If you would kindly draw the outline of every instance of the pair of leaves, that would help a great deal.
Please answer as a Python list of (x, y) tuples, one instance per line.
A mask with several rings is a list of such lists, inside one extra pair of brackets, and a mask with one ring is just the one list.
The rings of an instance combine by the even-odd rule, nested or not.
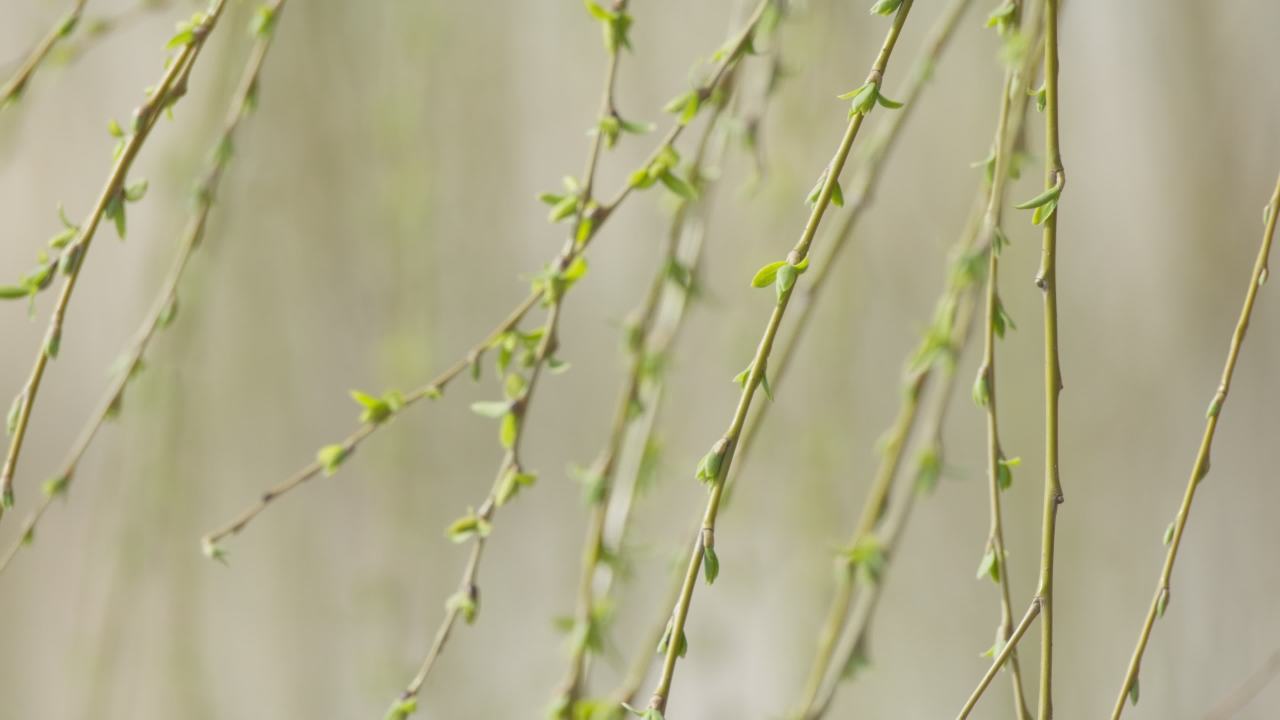
[(385, 393), (380, 397), (375, 397), (358, 390), (351, 390), (350, 394), (353, 400), (363, 408), (358, 422), (369, 424), (380, 424), (400, 410), (404, 405), (403, 395), (398, 391), (393, 390)]
[(600, 120), (596, 128), (591, 132), (599, 133), (606, 147), (611, 150), (616, 144), (622, 133), (641, 135), (649, 133), (655, 129), (655, 125), (651, 123), (638, 123), (626, 121), (615, 113), (611, 113)]
[(513, 447), (518, 437), (520, 420), (515, 411), (515, 404), (510, 401), (483, 401), (471, 404), (471, 410), (475, 413), (484, 417), (500, 419), (499, 434), (500, 443), (504, 448), (509, 449)]
[(718, 481), (723, 462), (727, 449), (727, 442), (722, 439), (699, 461), (696, 470), (696, 477), (705, 483), (712, 484)]
[(977, 572), (976, 577), (980, 579), (985, 576), (989, 576), (993, 582), (998, 584), (1000, 581), (1002, 563), (995, 549), (989, 547), (984, 554), (980, 562)]
[(537, 478), (537, 474), (524, 472), (516, 467), (511, 467), (504, 476), (495, 494), (495, 501), (498, 506), (504, 505), (523, 489), (535, 485)]
[(620, 11), (616, 12), (607, 9), (593, 0), (584, 0), (584, 6), (591, 16), (602, 23), (604, 43), (609, 53), (613, 54), (618, 52), (620, 48), (632, 49), (629, 38), (629, 30), (634, 20), (629, 14)]
[(903, 107), (903, 103), (891, 100), (881, 93), (879, 84), (875, 82), (868, 82), (853, 90), (837, 97), (843, 100), (851, 100), (850, 118), (858, 113), (866, 117), (877, 103), (887, 109), (899, 109)]
[[(744, 389), (754, 366), (754, 362), (733, 378), (734, 382)], [(762, 372), (760, 378), (760, 385), (768, 400), (772, 402), (774, 398), (767, 376), (767, 372)]]
[(485, 538), (491, 533), (492, 525), (488, 520), (477, 515), (473, 509), (469, 509), (467, 514), (455, 520), (446, 530), (446, 535), (451, 542), (458, 543), (463, 543), (473, 538)]
[(784, 298), (794, 286), (797, 279), (809, 266), (809, 259), (806, 257), (798, 263), (794, 264), (787, 260), (773, 262), (761, 267), (753, 277), (751, 283), (753, 287), (762, 288), (774, 285), (778, 302), (781, 303)]
[(1033, 224), (1039, 225), (1048, 220), (1056, 210), (1063, 187), (1062, 182), (1060, 181), (1053, 186), (1028, 201), (1015, 205), (1019, 209), (1034, 209), (1032, 220)]

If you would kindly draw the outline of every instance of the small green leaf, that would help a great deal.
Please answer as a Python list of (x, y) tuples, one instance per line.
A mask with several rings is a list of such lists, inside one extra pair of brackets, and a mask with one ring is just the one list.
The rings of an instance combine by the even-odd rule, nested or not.
[(1038, 208), (1058, 199), (1062, 191), (1062, 187), (1059, 183), (1055, 185), (1029, 200), (1014, 206), (1019, 209), (1025, 209)]
[(876, 102), (883, 107), (887, 109), (899, 109), (903, 107), (904, 103), (892, 100), (888, 98), (881, 93), (877, 92), (876, 98)]
[(513, 400), (521, 396), (528, 383), (523, 376), (517, 373), (513, 373), (506, 376), (504, 383), (504, 394), (508, 399)]
[(514, 446), (519, 434), (519, 419), (515, 413), (506, 413), (502, 418), (500, 424), (499, 435), (500, 443), (503, 448), (509, 449)]
[(1163, 537), (1163, 544), (1167, 546), (1170, 544), (1174, 536), (1175, 530), (1175, 523), (1171, 522), (1166, 527)]
[(997, 484), (1000, 490), (1008, 490), (1012, 485), (1013, 481), (1012, 468), (1017, 466), (1022, 462), (1019, 457), (1006, 459), (1002, 457), (997, 464)]
[(847, 560), (855, 566), (869, 583), (878, 583), (883, 574), (884, 567), (887, 563), (887, 556), (884, 548), (879, 538), (873, 535), (864, 535), (856, 541), (854, 545), (845, 552)]
[(1156, 606), (1157, 618), (1162, 618), (1166, 611), (1170, 596), (1168, 588), (1162, 588), (1158, 596)]
[(470, 408), (472, 412), (487, 418), (496, 419), (503, 417), (510, 411), (511, 403), (504, 401), (482, 401), (471, 404)]
[(478, 598), (472, 593), (465, 592), (460, 590), (449, 597), (446, 601), (446, 610), (451, 612), (457, 610), (462, 616), (465, 622), (469, 625), (474, 624), (478, 614)]
[(350, 452), (346, 446), (342, 444), (331, 444), (321, 448), (317, 453), (317, 460), (326, 476), (331, 476), (336, 473), (348, 456)]
[(902, 4), (902, 0), (878, 0), (870, 9), (870, 13), (886, 16), (894, 14)]
[(777, 269), (775, 284), (777, 299), (780, 303), (794, 286), (799, 273), (797, 269), (788, 263), (785, 263)]
[(917, 491), (926, 494), (932, 492), (936, 487), (941, 474), (941, 460), (940, 455), (936, 447), (930, 446), (920, 451), (917, 458), (916, 487)]
[(975, 404), (979, 407), (987, 407), (990, 395), (986, 367), (980, 369), (973, 386), (972, 393), (972, 398)]
[(488, 521), (476, 515), (473, 509), (469, 509), (467, 514), (455, 520), (446, 530), (446, 535), (453, 543), (462, 543), (474, 537), (483, 538), (490, 534), (492, 527)]
[(714, 583), (719, 574), (720, 566), (714, 547), (703, 546), (703, 564), (704, 574), (706, 581), (709, 585)]
[(42, 487), (43, 491), (46, 496), (51, 498), (65, 494), (69, 486), (71, 479), (70, 474), (65, 474), (49, 480), (44, 483)]
[(413, 697), (396, 700), (389, 709), (383, 720), (406, 720), (417, 711), (417, 700)]
[(116, 119), (111, 119), (108, 123), (108, 131), (111, 136), (115, 138), (120, 139), (125, 137), (125, 132)]
[(1138, 704), (1139, 696), (1139, 681), (1137, 677), (1135, 677), (1129, 687), (1127, 695), (1131, 705), (1135, 706)]
[(993, 582), (999, 583), (1001, 570), (1000, 563), (995, 550), (989, 548), (984, 554), (977, 571), (976, 577), (980, 579), (985, 576), (989, 576)]
[(719, 479), (719, 475), (727, 445), (726, 441), (722, 439), (700, 460), (696, 470), (696, 477), (700, 480), (709, 484), (714, 483)]
[(770, 263), (760, 268), (751, 281), (752, 286), (758, 288), (764, 288), (775, 283), (778, 271), (781, 267), (789, 263), (785, 260)]
[(537, 475), (530, 473), (526, 473), (512, 467), (504, 476), (495, 496), (496, 503), (500, 506), (504, 505), (509, 501), (523, 488), (532, 486), (536, 483)]
[(137, 182), (127, 186), (123, 189), (124, 198), (129, 202), (137, 202), (144, 198), (149, 187), (149, 183), (145, 178)]
[(202, 551), (205, 556), (210, 559), (224, 564), (228, 564), (226, 558), (228, 553), (221, 546), (207, 538), (202, 540)]
[(697, 198), (697, 190), (690, 184), (668, 169), (659, 176), (659, 180), (673, 193), (685, 200), (691, 201)]
[(357, 390), (351, 390), (350, 395), (355, 402), (364, 408), (359, 418), (360, 422), (368, 424), (379, 424), (389, 417), (393, 411), (389, 404), (384, 400), (367, 394)]
[(25, 391), (17, 395), (13, 400), (7, 415), (6, 428), (7, 435), (11, 435), (15, 432), (26, 396)]
[(15, 286), (0, 286), (0, 299), (21, 299), (26, 298), (32, 294), (28, 288)]

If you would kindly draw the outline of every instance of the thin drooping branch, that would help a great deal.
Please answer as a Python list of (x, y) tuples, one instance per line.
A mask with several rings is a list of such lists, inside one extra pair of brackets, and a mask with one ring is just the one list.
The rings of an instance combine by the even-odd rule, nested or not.
[(0, 110), (17, 101), (21, 96), (34, 74), (58, 42), (69, 36), (74, 30), (83, 15), (87, 0), (74, 0), (71, 8), (48, 32), (21, 63), (15, 72), (0, 89)]
[[(772, 362), (770, 377), (773, 388), (782, 386), (818, 302), (843, 250), (851, 242), (858, 224), (873, 204), (875, 191), (892, 150), (930, 80), (942, 55), (973, 0), (952, 0), (931, 29), (907, 76), (907, 82), (899, 94), (904, 107), (898, 112), (886, 114), (855, 161), (861, 163), (847, 191), (843, 193), (848, 206), (843, 220), (823, 245), (830, 248), (813, 270), (813, 277), (798, 293), (790, 306), (794, 317), (791, 330), (779, 344)], [(768, 415), (771, 404), (761, 404), (754, 409), (743, 431), (741, 447), (728, 480), (727, 495), (731, 495), (737, 476), (746, 470), (747, 460), (755, 446), (754, 439)]]
[[(240, 532), (276, 500), (321, 474), (332, 475), (369, 436), (398, 417), (405, 409), (423, 399), (439, 397), (447, 385), (469, 368), (478, 377), (483, 353), (494, 349), (519, 326), (525, 315), (540, 302), (548, 303), (547, 283), (542, 283), (514, 308), (501, 323), (446, 370), (425, 384), (389, 403), (383, 402), (372, 416), (364, 414), (359, 426), (340, 442), (322, 448), (314, 461), (301, 468), (284, 481), (264, 492), (257, 501), (239, 513), (233, 520), (206, 534), (202, 541), (207, 554), (222, 554), (221, 541)], [(660, 178), (664, 182), (681, 182), (670, 173), (677, 157), (674, 146), (692, 118), (681, 117), (661, 139), (640, 170), (607, 202), (599, 203), (580, 190), (569, 196), (568, 213), (576, 218), (574, 236), (548, 266), (549, 274), (562, 281), (563, 273), (583, 257), (594, 239), (615, 211), (634, 190), (647, 187)], [(694, 111), (722, 87), (729, 73), (744, 58), (749, 41), (772, 0), (762, 0), (742, 30), (732, 39), (708, 78), (688, 94)], [(615, 13), (613, 22), (630, 22), (625, 13)], [(606, 136), (604, 128), (597, 128), (596, 139)]]
[(37, 525), (56, 499), (68, 495), (80, 462), (101, 427), (119, 412), (126, 388), (142, 371), (145, 353), (158, 333), (173, 321), (178, 309), (178, 289), (195, 251), (201, 244), (221, 180), (232, 157), (235, 138), (241, 123), (257, 106), (261, 72), (274, 37), (274, 33), (287, 0), (273, 0), (261, 8), (253, 27), (256, 39), (236, 90), (232, 97), (221, 131), (210, 153), (208, 163), (196, 186), (194, 194), (195, 206), (182, 233), (177, 254), (152, 307), (115, 369), (115, 376), (94, 413), (90, 417), (54, 478), (45, 483), (43, 500), (26, 519), (17, 539), (0, 560), (1, 574), (22, 547), (32, 542)]
[(1171, 597), (1171, 583), (1173, 570), (1197, 489), (1209, 472), (1212, 447), (1221, 413), (1229, 393), (1233, 376), (1250, 322), (1258, 292), (1267, 279), (1269, 256), (1280, 212), (1280, 177), (1268, 203), (1263, 235), (1247, 288), (1242, 308), (1232, 335), (1220, 382), (1208, 406), (1206, 424), (1185, 491), (1175, 519), (1166, 532), (1168, 548), (1154, 594), (1121, 686), (1111, 717), (1116, 720), (1122, 716), (1127, 700), (1136, 704), (1139, 696), (1138, 683), (1142, 660), (1156, 620), (1164, 615)]
[[(948, 414), (955, 383), (955, 367), (968, 344), (977, 297), (975, 289), (969, 288), (957, 297), (944, 299), (937, 310), (951, 328), (940, 363), (942, 376), (935, 388), (920, 430), (920, 448), (915, 457), (913, 471), (895, 482), (893, 497), (875, 531), (875, 536), (883, 554), (883, 564), (876, 570), (875, 581), (866, 583), (857, 595), (829, 665), (840, 672), (830, 671), (811, 701), (796, 717), (815, 720), (826, 715), (843, 679), (851, 677), (864, 665), (869, 663), (868, 633), (899, 544), (909, 520), (917, 498), (932, 491), (938, 481), (945, 459), (942, 428)], [(962, 264), (977, 234), (978, 218), (974, 217), (960, 244), (967, 251), (957, 255), (957, 265)]]
[[(26, 435), (32, 411), (49, 361), (56, 356), (61, 344), (64, 320), (91, 243), (103, 217), (110, 215), (116, 220), (118, 229), (123, 228), (124, 203), (131, 201), (126, 183), (128, 174), (139, 152), (164, 111), (186, 94), (188, 77), (206, 41), (222, 14), (226, 0), (215, 0), (209, 10), (181, 28), (169, 45), (180, 45), (180, 51), (171, 59), (160, 81), (151, 91), (147, 99), (135, 110), (130, 133), (115, 127), (121, 139), (114, 165), (94, 207), (64, 249), (58, 266), (66, 278), (54, 306), (45, 336), (28, 379), (15, 400), (10, 416), (9, 430), (11, 438), (7, 456), (0, 474), (0, 513), (14, 503), (13, 479)], [(51, 273), (46, 282), (53, 282)]]
[(755, 277), (753, 284), (762, 287), (775, 286), (776, 302), (748, 370), (744, 372), (742, 393), (728, 428), (700, 463), (697, 476), (711, 486), (703, 518), (702, 526), (695, 539), (680, 593), (674, 608), (664, 643), (665, 656), (661, 674), (647, 706), (649, 717), (661, 717), (667, 706), (678, 660), (686, 651), (685, 626), (698, 576), (705, 563), (708, 580), (713, 581), (719, 569), (714, 540), (715, 525), (730, 468), (757, 388), (764, 382), (768, 363), (777, 334), (801, 274), (807, 269), (810, 247), (839, 184), (839, 178), (865, 118), (876, 104), (897, 105), (882, 96), (880, 90), (888, 63), (912, 6), (912, 0), (885, 6), (894, 16), (890, 29), (864, 84), (852, 93), (853, 105), (850, 120), (840, 143), (826, 170), (811, 213), (799, 240), (785, 259), (766, 266)]
[(1041, 265), (1034, 281), (1043, 294), (1045, 361), (1045, 470), (1041, 559), (1036, 601), (1040, 607), (1041, 646), (1038, 720), (1051, 720), (1053, 715), (1052, 692), (1053, 660), (1054, 570), (1057, 510), (1064, 500), (1059, 467), (1059, 398), (1062, 388), (1058, 320), (1057, 251), (1057, 207), (1066, 179), (1059, 143), (1059, 19), (1061, 0), (1046, 0), (1045, 9), (1044, 87), (1046, 132), (1045, 147), (1045, 193), (1025, 206), (1049, 197), (1035, 208), (1035, 219), (1043, 222)]
[[(975, 401), (986, 409), (988, 490), (990, 509), (990, 526), (978, 577), (989, 577), (997, 584), (1000, 602), (1000, 621), (997, 627), (992, 653), (998, 652), (1008, 641), (1013, 629), (1013, 614), (1001, 502), (1001, 493), (1012, 484), (1012, 462), (1004, 453), (999, 434), (996, 358), (996, 342), (1012, 325), (999, 294), (999, 257), (1007, 241), (1002, 225), (1006, 186), (1010, 173), (1014, 134), (1009, 132), (1016, 98), (1025, 107), (1026, 98), (1024, 69), (1011, 62), (1006, 69), (1001, 95), (996, 134), (993, 140), (991, 187), (981, 233), (987, 248), (988, 261), (983, 329), (984, 353), (974, 390)], [(1021, 720), (1030, 720), (1031, 716), (1025, 698), (1017, 651), (1010, 655), (1009, 665), (1015, 716)], [(1017, 33), (1022, 25), (1024, 7), (1021, 0), (1012, 0), (998, 25), (1001, 33)]]
[(591, 194), (601, 148), (608, 136), (605, 126), (606, 118), (616, 118), (612, 99), (616, 76), (616, 55), (625, 43), (625, 28), (631, 25), (623, 4), (608, 12), (591, 2), (587, 8), (614, 28), (621, 19), (622, 25), (607, 45), (615, 59), (610, 60), (599, 123), (589, 153), (581, 193), (575, 200), (577, 218), (573, 231), (543, 281), (542, 300), (549, 307), (527, 380), (521, 379), (502, 410), (502, 442), (507, 448), (490, 491), (480, 506), (453, 524), (449, 534), (454, 541), (471, 542), (472, 548), (457, 591), (446, 604), (446, 610), (430, 648), (416, 674), (388, 711), (388, 718), (403, 718), (415, 712), (421, 689), (441, 655), (449, 637), (460, 618), (472, 623), (479, 610), (478, 570), (497, 509), (511, 497), (518, 487), (532, 482), (532, 476), (521, 463), (520, 452), (526, 434), (521, 430), (532, 399), (559, 343), (558, 335), (564, 297), (576, 279), (575, 263), (608, 214), (629, 194), (629, 189), (646, 187), (659, 179), (679, 195), (686, 194), (676, 189), (685, 183), (671, 176), (674, 163), (672, 144), (697, 111), (700, 105), (718, 93), (726, 99), (731, 88), (728, 81), (737, 59), (743, 57), (770, 0), (761, 1), (745, 27), (728, 45), (723, 59), (705, 85), (691, 92), (687, 110), (646, 165), (644, 178), (634, 177), (609, 205), (598, 206)]
[[(695, 261), (685, 266), (680, 259), (686, 234), (693, 231), (695, 244), (701, 245), (701, 222), (710, 184), (703, 175), (708, 163), (715, 163), (724, 145), (723, 137), (717, 148), (711, 148), (712, 135), (725, 133), (719, 122), (725, 106), (717, 104), (698, 143), (689, 172), (689, 183), (699, 192), (696, 200), (681, 199), (672, 221), (662, 257), (642, 301), (626, 324), (628, 364), (606, 442), (587, 474), (587, 500), (590, 506), (570, 642), (569, 668), (554, 699), (548, 716), (567, 719), (573, 717), (576, 703), (583, 695), (591, 652), (600, 650), (603, 640), (603, 616), (609, 606), (609, 598), (615, 574), (609, 565), (618, 560), (633, 493), (620, 498), (626, 505), (620, 510), (614, 504), (614, 492), (622, 451), (634, 423), (657, 409), (646, 407), (645, 398), (659, 395), (661, 368), (683, 320), (700, 252), (695, 251)], [(617, 521), (624, 526), (608, 537), (608, 522), (611, 512), (622, 512)], [(668, 289), (674, 297), (666, 302), (667, 312), (662, 312)], [(716, 157), (707, 157), (710, 150)]]

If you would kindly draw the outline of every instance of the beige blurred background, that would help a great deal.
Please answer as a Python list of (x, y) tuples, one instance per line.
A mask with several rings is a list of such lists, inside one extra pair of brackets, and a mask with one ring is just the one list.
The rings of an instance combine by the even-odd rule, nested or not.
[[(498, 456), (491, 423), (466, 408), (497, 393), (492, 383), (456, 385), (442, 403), (417, 408), (369, 441), (336, 478), (319, 480), (281, 503), (228, 545), (229, 568), (201, 557), (198, 536), (351, 429), (355, 412), (346, 390), (415, 386), (455, 358), (524, 294), (524, 278), (558, 250), (561, 233), (533, 197), (581, 168), (603, 68), (599, 32), (576, 0), (296, 2), (287, 11), (263, 78), (261, 112), (245, 125), (206, 240), (183, 290), (180, 320), (154, 343), (148, 368), (86, 458), (68, 503), (57, 505), (0, 583), (0, 718), (376, 718), (415, 671), (465, 557), (441, 529), (486, 493)], [(1260, 235), (1260, 213), (1280, 169), (1280, 4), (1071, 0), (1062, 21), (1063, 149), (1071, 183), (1060, 213), (1064, 390), (1058, 592), (1058, 717), (1075, 720), (1109, 713), (1164, 553), (1160, 537), (1181, 496)], [(718, 535), (722, 580), (698, 589), (669, 717), (711, 719), (781, 717), (797, 694), (831, 589), (830, 553), (848, 536), (875, 464), (874, 442), (897, 410), (899, 366), (923, 330), (945, 270), (945, 251), (962, 225), (994, 124), (1000, 72), (982, 1), (969, 14), (904, 134), (871, 211), (842, 263)], [(746, 284), (755, 268), (789, 249), (807, 213), (801, 200), (838, 141), (846, 107), (833, 97), (859, 84), (886, 28), (861, 2), (811, 0), (786, 24), (781, 43), (790, 72), (762, 131), (771, 174), (750, 198), (743, 193), (751, 167), (736, 150), (726, 162), (710, 225), (706, 290), (678, 347), (660, 435), (667, 451), (659, 488), (637, 508), (635, 576), (624, 587), (611, 655), (595, 671), (596, 688), (608, 688), (656, 614), (670, 561), (704, 502), (691, 469), (731, 416), (737, 388), (727, 380), (746, 363), (772, 301)], [(538, 718), (563, 670), (564, 649), (551, 619), (571, 610), (585, 510), (565, 466), (590, 461), (601, 444), (622, 369), (618, 323), (640, 297), (660, 252), (667, 210), (650, 192), (629, 201), (591, 250), (592, 271), (567, 302), (562, 354), (574, 368), (547, 381), (531, 418), (527, 452), (542, 481), (500, 515), (481, 576), (485, 604), (477, 626), (460, 628), (424, 692), (425, 718)], [(1136, 718), (1199, 718), (1280, 647), (1279, 479), (1280, 297), (1264, 290), (1174, 579), (1174, 598), (1147, 654)], [(988, 526), (981, 415), (966, 398), (975, 356), (967, 355), (947, 435), (950, 473), (920, 506), (893, 568), (872, 642), (873, 667), (842, 690), (831, 718), (951, 718), (982, 673), (997, 613), (994, 588), (973, 578)], [(193, 76), (192, 92), (144, 149), (133, 176), (151, 178), (149, 197), (131, 208), (128, 242), (100, 232), (69, 316), (62, 353), (47, 375), (18, 475), (19, 508), (0, 524), (6, 545), (106, 385), (105, 373), (150, 304), (185, 216), (186, 198), (243, 63), (251, 3), (235, 1)], [(159, 73), (170, 28), (195, 7), (184, 1), (141, 17), (37, 76), (21, 104), (0, 114), (0, 277), (16, 279), (57, 229), (56, 205), (83, 217), (110, 169), (109, 118), (125, 118)], [(1038, 234), (1018, 212), (1004, 264), (1005, 301), (1019, 327), (1000, 347), (1005, 448), (1025, 461), (1005, 499), (1015, 605), (1031, 596), (1038, 559), (1042, 409)], [(618, 100), (625, 115), (665, 123), (657, 108), (685, 86), (689, 65), (722, 44), (735, 2), (636, 1), (633, 53), (623, 59)], [(21, 302), (0, 305), (0, 391), (6, 404), (26, 376), (52, 304), (46, 292), (30, 321)], [(0, 6), (0, 66), (7, 70), (68, 4), (51, 0), (5, 0)], [(918, 0), (885, 88), (891, 96), (942, 1)], [(653, 141), (628, 139), (603, 161), (602, 188), (615, 189)], [(1010, 718), (1007, 682), (996, 683), (975, 717)], [(1238, 717), (1280, 718), (1280, 682)], [(90, 17), (128, 11), (130, 0), (91, 0)], [(1035, 170), (1012, 190), (1017, 199), (1036, 193)]]

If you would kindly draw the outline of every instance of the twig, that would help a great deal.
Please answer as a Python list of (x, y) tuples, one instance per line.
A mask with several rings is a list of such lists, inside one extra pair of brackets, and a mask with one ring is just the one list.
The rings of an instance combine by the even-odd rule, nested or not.
[(81, 226), (77, 237), (64, 251), (66, 279), (53, 310), (45, 337), (29, 377), (15, 401), (11, 431), (12, 437), (5, 462), (0, 472), (0, 512), (13, 505), (13, 478), (26, 435), (31, 413), (47, 364), (57, 353), (60, 346), (64, 319), (96, 230), (109, 207), (124, 202), (125, 181), (135, 158), (164, 110), (179, 100), (186, 91), (188, 76), (209, 35), (215, 27), (225, 5), (225, 0), (215, 0), (210, 10), (171, 41), (181, 43), (182, 49), (171, 61), (160, 81), (146, 101), (135, 110), (132, 134), (123, 142), (113, 168), (95, 206)]
[(714, 546), (714, 530), (728, 472), (757, 387), (764, 381), (768, 361), (780, 326), (800, 275), (807, 266), (810, 247), (838, 185), (839, 177), (865, 118), (877, 102), (884, 102), (880, 89), (888, 62), (912, 5), (912, 0), (904, 0), (894, 7), (895, 15), (890, 29), (864, 85), (853, 93), (853, 111), (843, 138), (830, 163), (805, 228), (796, 244), (785, 260), (765, 267), (757, 275), (754, 284), (765, 286), (773, 284), (776, 289), (777, 301), (743, 382), (743, 390), (729, 428), (700, 463), (698, 476), (710, 484), (710, 494), (703, 517), (702, 528), (695, 539), (680, 595), (672, 614), (661, 675), (648, 704), (649, 715), (659, 717), (665, 712), (678, 659), (686, 648), (684, 630), (698, 576), (706, 558), (709, 580), (714, 580), (718, 567)]
[(1005, 662), (1014, 654), (1016, 647), (1033, 621), (1042, 610), (1042, 604), (1038, 596), (1031, 603), (1022, 619), (1013, 630), (1008, 642), (995, 656), (991, 665), (957, 716), (957, 720), (965, 720), (972, 711), (983, 694)]
[(0, 90), (0, 110), (19, 99), (35, 72), (57, 43), (71, 34), (82, 16), (87, 0), (74, 0), (71, 8), (32, 50), (15, 72)]
[(1059, 467), (1059, 398), (1062, 387), (1059, 347), (1058, 316), (1058, 290), (1056, 278), (1057, 246), (1057, 204), (1066, 180), (1059, 144), (1059, 13), (1061, 0), (1046, 0), (1044, 73), (1046, 136), (1046, 192), (1053, 198), (1036, 208), (1036, 218), (1043, 220), (1043, 237), (1041, 263), (1035, 282), (1042, 291), (1044, 303), (1045, 373), (1045, 480), (1042, 529), (1042, 547), (1037, 602), (1041, 609), (1041, 650), (1038, 713), (1039, 720), (1051, 720), (1053, 715), (1052, 692), (1053, 661), (1054, 569), (1056, 522), (1059, 507), (1064, 500)]
[(177, 310), (178, 288), (192, 256), (201, 243), (220, 182), (231, 157), (234, 139), (241, 122), (256, 106), (260, 75), (274, 36), (274, 32), (287, 0), (274, 0), (259, 11), (261, 20), (255, 24), (257, 38), (230, 104), (220, 135), (211, 152), (208, 164), (196, 187), (194, 209), (183, 231), (177, 255), (150, 311), (116, 369), (116, 376), (93, 414), (85, 425), (55, 478), (45, 483), (45, 496), (37, 507), (26, 519), (18, 538), (0, 560), (1, 574), (18, 551), (33, 540), (37, 524), (57, 498), (66, 496), (74, 480), (78, 465), (101, 426), (118, 412), (126, 388), (142, 369), (143, 358), (154, 337), (172, 321)]
[(1155, 621), (1164, 614), (1170, 599), (1172, 573), (1196, 491), (1209, 472), (1211, 451), (1222, 408), (1226, 401), (1234, 372), (1250, 321), (1258, 291), (1267, 279), (1269, 255), (1280, 211), (1280, 178), (1268, 204), (1265, 228), (1244, 301), (1230, 344), (1220, 382), (1208, 407), (1206, 425), (1185, 491), (1175, 519), (1166, 532), (1166, 541), (1169, 546), (1157, 584), (1155, 593), (1145, 619), (1111, 716), (1113, 720), (1118, 720), (1124, 712), (1126, 699), (1136, 704), (1138, 698), (1138, 678), (1141, 664)]
[[(1011, 63), (1007, 68), (1001, 94), (996, 134), (993, 140), (991, 188), (982, 231), (988, 262), (985, 302), (983, 361), (979, 368), (974, 393), (975, 400), (986, 409), (988, 490), (990, 507), (990, 528), (978, 577), (990, 576), (998, 586), (1000, 601), (1000, 618), (992, 653), (1002, 649), (1013, 629), (1013, 615), (1000, 494), (1011, 483), (1012, 469), (1000, 443), (995, 345), (997, 337), (1002, 337), (1012, 322), (1007, 315), (999, 294), (999, 256), (1007, 240), (1001, 226), (1014, 134), (1009, 132), (1014, 100), (1025, 103), (1025, 70)], [(1016, 651), (1012, 652), (1009, 661), (1015, 715), (1021, 720), (1031, 720), (1024, 694), (1020, 665)], [(1013, 0), (1000, 26), (1001, 32), (1018, 32), (1022, 24), (1023, 7), (1020, 0)]]

